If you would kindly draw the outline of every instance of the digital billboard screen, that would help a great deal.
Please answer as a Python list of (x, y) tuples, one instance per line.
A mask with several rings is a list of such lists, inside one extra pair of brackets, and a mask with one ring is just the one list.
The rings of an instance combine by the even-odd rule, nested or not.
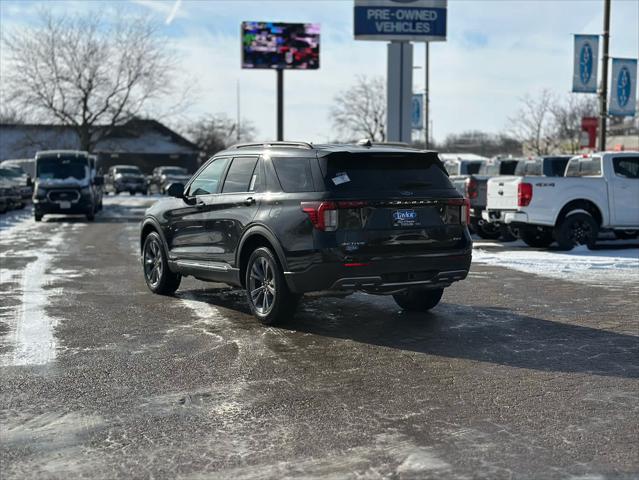
[(297, 69), (302, 70), (319, 68), (320, 24), (300, 23), (258, 22), (242, 22), (242, 68), (253, 69)]

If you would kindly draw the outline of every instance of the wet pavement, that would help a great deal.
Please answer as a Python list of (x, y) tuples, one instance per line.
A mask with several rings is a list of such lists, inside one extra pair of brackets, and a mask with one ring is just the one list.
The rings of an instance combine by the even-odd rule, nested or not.
[(79, 218), (51, 217), (36, 225), (27, 210), (0, 217), (0, 463), (3, 479), (42, 478), (332, 478), (535, 479), (542, 478), (611, 479), (639, 477), (639, 335), (637, 290), (625, 284), (592, 285), (545, 277), (492, 265), (474, 264), (469, 278), (447, 289), (441, 304), (429, 314), (405, 314), (389, 298), (358, 294), (345, 298), (305, 298), (295, 320), (280, 328), (264, 328), (250, 316), (241, 291), (186, 278), (175, 297), (154, 296), (146, 289), (138, 260), (138, 224), (147, 200), (123, 196), (106, 200), (104, 212), (91, 224)]

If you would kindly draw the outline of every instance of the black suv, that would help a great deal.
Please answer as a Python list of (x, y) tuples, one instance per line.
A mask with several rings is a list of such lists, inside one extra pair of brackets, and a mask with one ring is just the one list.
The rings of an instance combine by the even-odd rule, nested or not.
[(170, 197), (160, 200), (147, 211), (141, 227), (141, 257), (146, 282), (152, 293), (171, 294), (179, 287), (182, 276), (192, 276), (201, 280), (221, 282), (246, 288), (249, 307), (261, 322), (269, 324), (291, 317), (302, 294), (313, 291), (362, 291), (373, 294), (390, 294), (403, 309), (425, 311), (437, 305), (445, 288), (467, 276), (471, 261), (472, 244), (468, 230), (468, 204), (452, 185), (436, 152), (366, 143), (355, 145), (314, 145), (298, 142), (274, 142), (266, 144), (241, 144), (219, 153), (204, 164), (185, 186), (175, 182), (167, 189)]

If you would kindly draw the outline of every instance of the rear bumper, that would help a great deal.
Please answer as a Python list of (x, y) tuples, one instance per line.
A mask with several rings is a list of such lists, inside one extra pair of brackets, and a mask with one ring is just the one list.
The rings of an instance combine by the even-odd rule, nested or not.
[(491, 210), (484, 210), (482, 213), (482, 218), (486, 221), (493, 223), (502, 223), (506, 224), (517, 223), (528, 223), (528, 214), (523, 212), (513, 211)]
[(410, 257), (400, 257), (354, 266), (347, 266), (342, 263), (323, 263), (314, 265), (301, 272), (285, 272), (285, 278), (290, 289), (297, 294), (314, 291), (333, 290), (347, 291), (364, 290), (374, 293), (390, 293), (414, 286), (433, 288), (445, 287), (456, 281), (466, 279), (472, 258), (472, 253), (470, 249), (464, 251), (440, 253)]

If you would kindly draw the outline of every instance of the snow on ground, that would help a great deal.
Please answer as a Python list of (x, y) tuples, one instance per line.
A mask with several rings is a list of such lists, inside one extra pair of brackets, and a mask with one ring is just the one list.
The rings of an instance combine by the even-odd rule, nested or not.
[(612, 287), (622, 285), (639, 286), (639, 248), (629, 248), (621, 249), (617, 248), (590, 250), (584, 246), (577, 247), (571, 251), (541, 251), (528, 247), (522, 242), (503, 244), (479, 241), (474, 243), (473, 263), (488, 264), (517, 270), (528, 273), (580, 283)]

